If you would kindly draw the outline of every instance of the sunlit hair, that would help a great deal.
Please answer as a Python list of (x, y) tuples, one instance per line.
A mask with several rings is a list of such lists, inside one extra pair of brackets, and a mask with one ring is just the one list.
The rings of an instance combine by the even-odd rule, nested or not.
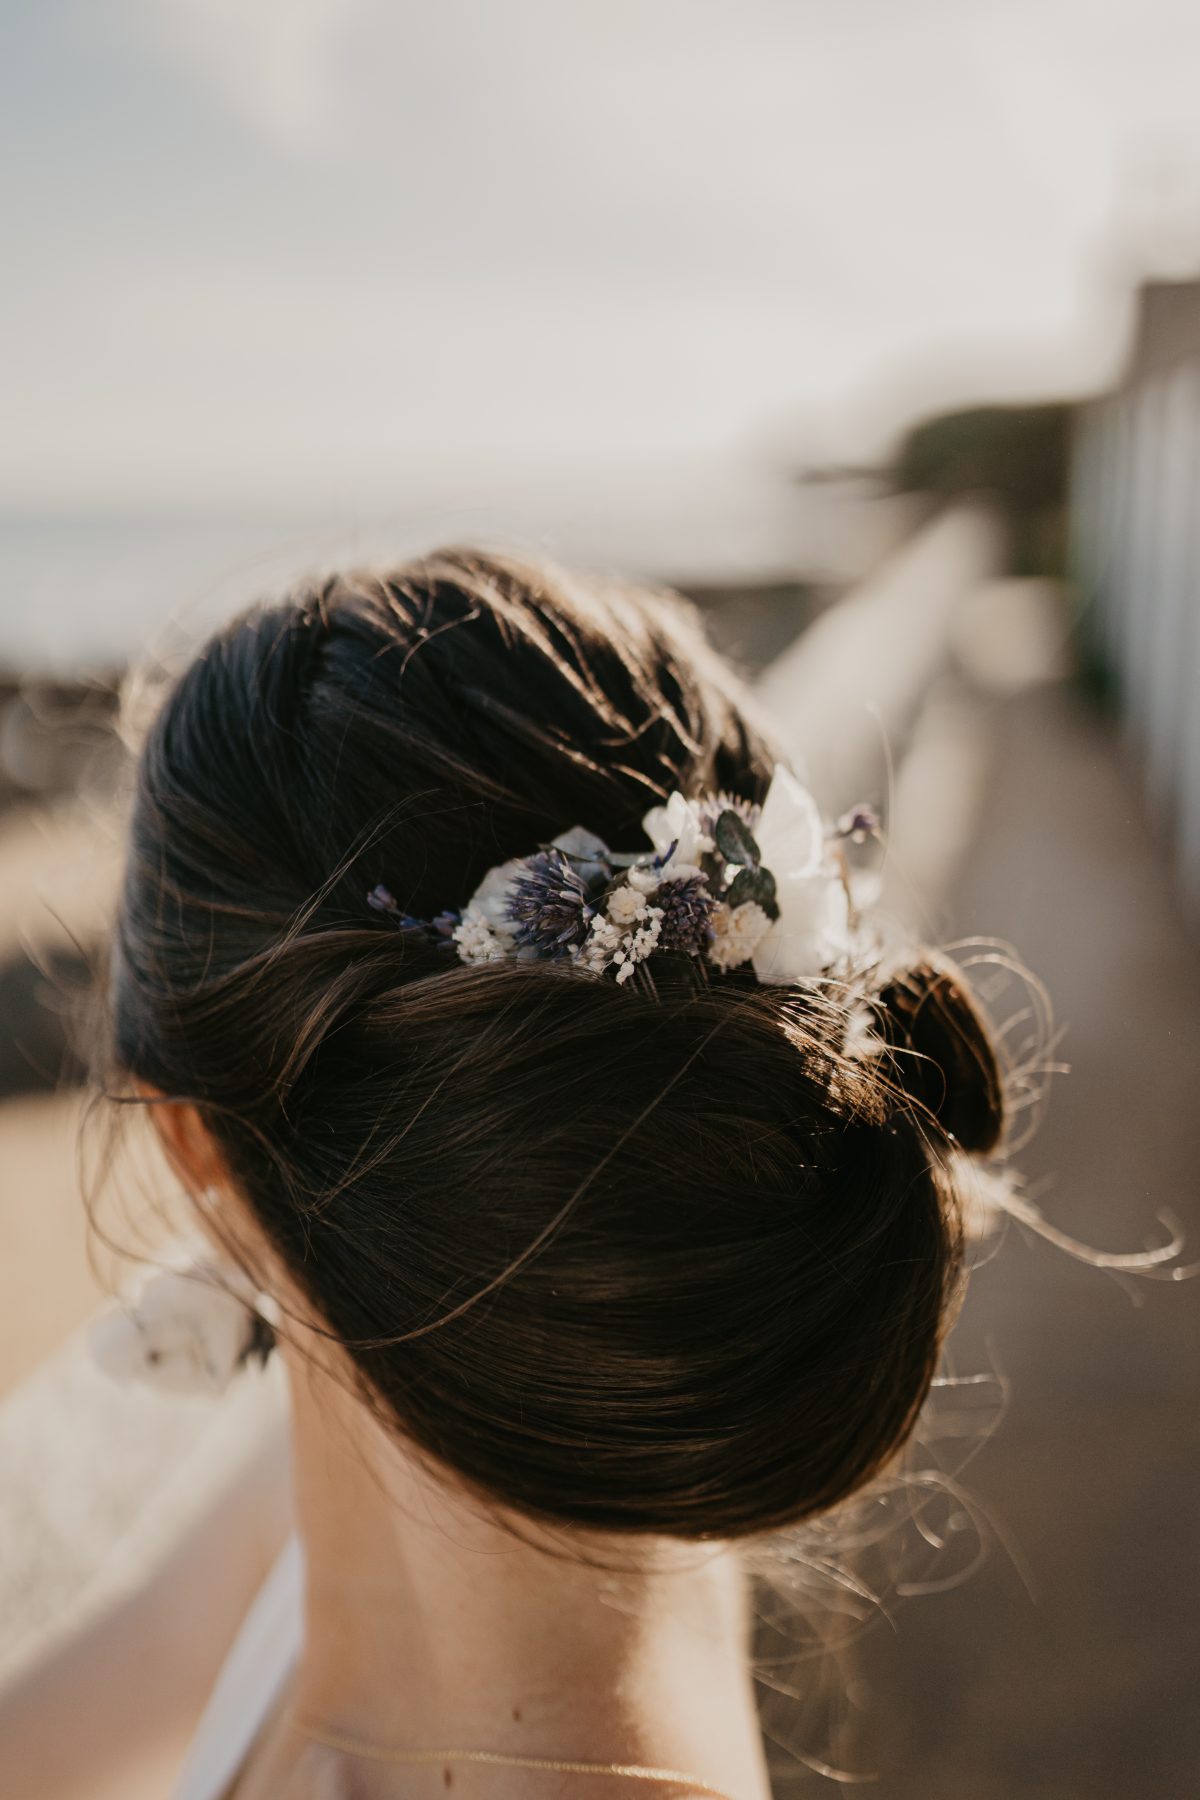
[(380, 882), (418, 918), (464, 903), (488, 868), (583, 821), (610, 843), (637, 845), (643, 812), (675, 789), (762, 801), (775, 756), (684, 608), (660, 596), (587, 584), (503, 557), (449, 550), (385, 574), (336, 576), (241, 616), (206, 644), (167, 696), (142, 748), (112, 969), (112, 1058), (119, 1072), (195, 1105), (280, 1262), (400, 1435), (489, 1498), (555, 1524), (721, 1540), (823, 1515), (885, 1466), (907, 1439), (928, 1390), (961, 1285), (958, 1156), (994, 1149), (1004, 1128), (1003, 1082), (991, 1037), (955, 965), (930, 955), (783, 989), (669, 953), (652, 955), (627, 985), (564, 963), (459, 965), (363, 904)]

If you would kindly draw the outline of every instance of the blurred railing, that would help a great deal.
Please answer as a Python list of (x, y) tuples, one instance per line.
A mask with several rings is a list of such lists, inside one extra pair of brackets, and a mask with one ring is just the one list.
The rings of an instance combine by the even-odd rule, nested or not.
[(986, 727), (980, 708), (965, 695), (958, 666), (962, 626), (973, 599), (997, 581), (1006, 564), (1005, 534), (996, 513), (982, 503), (964, 502), (948, 508), (916, 532), (875, 571), (812, 624), (762, 675), (756, 693), (783, 747), (832, 817), (859, 800), (883, 805), (889, 849), (884, 888), (886, 911), (899, 922), (922, 923), (936, 934), (936, 911), (975, 830), (984, 763)]
[(1113, 684), (1142, 767), (1152, 811), (1170, 837), (1185, 898), (1200, 910), (1200, 358), (1189, 358), (1081, 409), (1074, 440), (1071, 509), (1073, 570), (1083, 602), (1083, 626), (1098, 666)]

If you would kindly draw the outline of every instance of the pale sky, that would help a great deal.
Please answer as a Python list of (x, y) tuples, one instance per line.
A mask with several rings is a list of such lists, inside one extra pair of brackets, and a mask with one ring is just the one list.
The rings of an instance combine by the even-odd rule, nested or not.
[(1121, 350), (1122, 296), (1139, 261), (1180, 272), (1200, 253), (1200, 6), (1183, 0), (354, 0), (32, 0), (0, 9), (0, 72), (6, 271), (0, 298), (0, 509), (30, 510), (363, 504), (472, 479), (577, 479), (589, 470), (867, 454), (906, 412), (964, 397), (1083, 388), (1108, 377)]

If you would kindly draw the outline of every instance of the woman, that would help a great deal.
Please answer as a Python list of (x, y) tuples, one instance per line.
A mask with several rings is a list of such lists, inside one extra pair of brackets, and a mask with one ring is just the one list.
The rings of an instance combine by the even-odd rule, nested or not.
[[(990, 1037), (953, 967), (921, 956), (898, 967), (854, 910), (853, 845), (874, 829), (866, 812), (828, 833), (680, 608), (652, 595), (599, 590), (497, 557), (449, 551), (382, 576), (336, 578), (241, 618), (214, 637), (166, 697), (141, 756), (111, 981), (114, 1059), (127, 1091), (147, 1103), (214, 1247), (274, 1301), (291, 1392), (296, 1536), (225, 1671), (180, 1790), (190, 1800), (559, 1796), (717, 1795), (762, 1800), (769, 1793), (751, 1684), (748, 1599), (738, 1544), (833, 1509), (897, 1457), (925, 1397), (960, 1288), (959, 1181), (967, 1154), (993, 1151), (1003, 1130), (1002, 1086)], [(266, 1343), (256, 1323), (238, 1353)]]

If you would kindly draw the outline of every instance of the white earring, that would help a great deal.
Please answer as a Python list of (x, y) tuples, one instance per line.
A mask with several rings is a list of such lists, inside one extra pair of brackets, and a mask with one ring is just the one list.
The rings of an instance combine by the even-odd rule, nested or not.
[(275, 1311), (267, 1297), (256, 1293), (241, 1271), (218, 1260), (209, 1249), (192, 1240), (178, 1248), (167, 1266), (145, 1276), (121, 1305), (96, 1318), (88, 1335), (90, 1353), (101, 1370), (115, 1380), (144, 1382), (175, 1394), (221, 1394), (239, 1370), (255, 1359), (264, 1365), (277, 1338), (267, 1313)]

